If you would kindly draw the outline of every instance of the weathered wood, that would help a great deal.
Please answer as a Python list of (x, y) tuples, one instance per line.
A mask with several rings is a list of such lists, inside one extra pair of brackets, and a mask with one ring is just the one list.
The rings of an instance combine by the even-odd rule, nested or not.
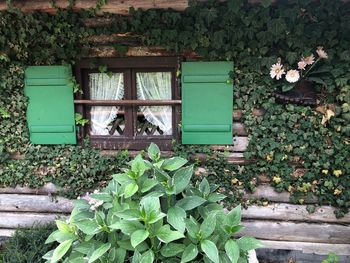
[(233, 135), (243, 136), (247, 136), (247, 132), (246, 132), (244, 124), (243, 124), (239, 122), (233, 122), (233, 128), (232, 126), (233, 131)]
[(289, 250), (296, 250), (301, 251), (304, 253), (312, 253), (322, 255), (326, 255), (332, 252), (336, 253), (338, 255), (350, 255), (350, 245), (348, 244), (338, 244), (320, 243), (298, 242), (279, 241), (265, 240), (260, 240), (263, 242), (264, 248), (276, 249)]
[(35, 189), (27, 187), (20, 186), (12, 187), (0, 188), (0, 194), (30, 194), (45, 195), (57, 193), (59, 190), (58, 186), (57, 188), (53, 183), (48, 183), (44, 185), (44, 186), (37, 189)]
[(308, 242), (337, 244), (350, 244), (350, 226), (348, 225), (324, 224), (288, 222), (281, 222), (262, 220), (243, 220), (242, 224), (246, 227), (237, 235), (241, 236), (244, 235), (253, 236), (259, 239), (262, 239), (278, 241), (289, 241)]
[(49, 196), (39, 195), (31, 195), (9, 194), (0, 194), (0, 211), (36, 212), (43, 212), (66, 213), (70, 213), (73, 208), (73, 202), (67, 198), (57, 197), (53, 198)]
[[(128, 14), (130, 7), (134, 7), (136, 9), (140, 8), (145, 10), (150, 9), (164, 9), (171, 8), (180, 11), (185, 10), (188, 6), (188, 0), (154, 0), (150, 1), (138, 0), (108, 0), (106, 4), (102, 6), (102, 7), (99, 13), (107, 12), (109, 13), (124, 14)], [(52, 7), (51, 1), (47, 0), (16, 0), (11, 2), (13, 2), (14, 6), (26, 12), (41, 11), (51, 13), (55, 13), (56, 10)], [(96, 0), (75, 0), (74, 10), (78, 10), (85, 9), (95, 8), (96, 4)], [(69, 0), (55, 0), (56, 5), (60, 8), (67, 8), (69, 4)], [(8, 9), (6, 3), (0, 3), (0, 10)]]
[(55, 220), (59, 218), (66, 219), (67, 215), (62, 214), (36, 213), (28, 213), (8, 212), (0, 212), (0, 228), (10, 229), (19, 227), (29, 227), (36, 223), (39, 224), (44, 224), (55, 221)]
[(346, 214), (344, 217), (337, 219), (334, 213), (334, 208), (329, 206), (325, 206), (317, 207), (314, 213), (309, 213), (306, 209), (306, 205), (298, 205), (283, 203), (279, 203), (277, 204), (271, 204), (267, 206), (258, 206), (254, 205), (250, 206), (246, 209), (242, 209), (242, 214), (243, 218), (248, 219), (261, 219), (266, 220), (289, 221), (318, 222), (335, 223), (339, 223), (350, 224), (350, 213)]
[[(272, 186), (266, 185), (259, 185), (254, 193), (246, 192), (244, 194), (243, 199), (246, 199), (245, 200), (254, 198), (259, 199), (266, 199), (273, 202), (282, 203), (289, 203), (290, 201), (290, 193), (285, 191), (281, 192), (277, 192)], [(316, 197), (313, 197), (309, 198), (305, 198), (304, 203), (308, 204), (312, 204), (317, 203), (317, 199)]]
[(15, 232), (15, 230), (13, 229), (0, 229), (0, 237), (11, 237)]

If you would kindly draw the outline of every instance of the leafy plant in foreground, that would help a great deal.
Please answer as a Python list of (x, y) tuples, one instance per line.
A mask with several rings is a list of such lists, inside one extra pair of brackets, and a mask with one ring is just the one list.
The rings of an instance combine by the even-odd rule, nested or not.
[(192, 186), (190, 182), (193, 172), (193, 165), (185, 166), (187, 160), (180, 157), (174, 157), (167, 159), (161, 159), (159, 149), (155, 144), (151, 144), (148, 150), (149, 161), (144, 159), (139, 155), (129, 163), (131, 167), (120, 174), (114, 175), (112, 180), (106, 188), (89, 196), (87, 200), (83, 199), (77, 200), (76, 204), (68, 221), (56, 221), (58, 229), (49, 236), (46, 243), (57, 241), (59, 245), (44, 256), (47, 261), (53, 263), (61, 261), (70, 263), (115, 262), (149, 263), (154, 262), (247, 262), (247, 251), (260, 247), (260, 243), (252, 237), (242, 237), (237, 240), (232, 238), (241, 228), (241, 210), (240, 205), (226, 214), (223, 207), (217, 203), (226, 197), (216, 191), (216, 186), (210, 185), (205, 178), (196, 186)]

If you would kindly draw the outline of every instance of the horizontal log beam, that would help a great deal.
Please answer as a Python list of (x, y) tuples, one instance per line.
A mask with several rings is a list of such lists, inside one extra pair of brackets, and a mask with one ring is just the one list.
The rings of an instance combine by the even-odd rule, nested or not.
[(0, 189), (0, 194), (26, 194), (45, 195), (50, 195), (58, 192), (60, 190), (52, 183), (48, 183), (41, 187), (36, 189), (24, 186), (9, 187), (1, 188)]
[[(14, 234), (16, 230), (12, 229), (0, 229), (0, 237), (10, 237)], [(0, 245), (1, 243), (1, 238), (0, 240)]]
[(44, 213), (42, 212), (65, 213), (70, 213), (73, 208), (73, 202), (68, 199), (60, 197), (56, 197), (54, 198), (50, 196), (40, 195), (32, 195), (10, 194), (0, 194), (0, 211), (13, 212), (37, 212)]
[(261, 240), (263, 244), (264, 248), (274, 249), (279, 250), (295, 250), (303, 252), (301, 253), (306, 253), (322, 255), (327, 255), (331, 252), (333, 252), (340, 256), (350, 256), (350, 244), (337, 244), (321, 243), (299, 242), (278, 241), (266, 240)]
[(279, 203), (275, 204), (271, 204), (267, 206), (258, 206), (256, 205), (248, 206), (248, 208), (242, 210), (242, 217), (245, 219), (251, 219), (285, 221), (315, 222), (330, 223), (339, 223), (350, 224), (350, 212), (340, 219), (336, 218), (334, 213), (335, 209), (329, 206), (324, 206), (316, 207), (315, 213), (309, 213), (306, 209), (306, 205), (299, 205), (283, 203)]
[(243, 220), (242, 223), (245, 228), (237, 235), (239, 236), (246, 235), (255, 237), (259, 239), (278, 241), (289, 241), (322, 243), (337, 244), (350, 244), (350, 226), (348, 225), (323, 224), (309, 223), (281, 222), (262, 220)]
[(32, 224), (46, 224), (54, 221), (61, 218), (62, 219), (66, 219), (68, 215), (60, 214), (29, 213), (7, 212), (0, 212), (0, 228), (12, 229), (20, 227), (30, 227), (34, 225)]
[[(129, 10), (132, 6), (136, 9), (141, 9), (145, 10), (150, 9), (166, 9), (171, 8), (175, 10), (182, 11), (188, 7), (188, 0), (154, 0), (150, 1), (138, 0), (108, 0), (106, 4), (102, 6), (101, 10), (99, 12), (100, 14), (104, 12), (127, 15), (129, 12)], [(56, 12), (49, 0), (13, 0), (13, 5), (18, 8), (25, 12), (43, 11), (44, 12), (52, 13), (52, 14)], [(74, 6), (74, 10), (78, 11), (82, 9), (90, 9), (96, 7), (96, 0), (76, 0)], [(60, 8), (66, 8), (70, 5), (68, 0), (55, 0), (56, 6)], [(0, 3), (0, 10), (4, 10), (7, 9), (7, 5), (4, 0), (3, 3)]]

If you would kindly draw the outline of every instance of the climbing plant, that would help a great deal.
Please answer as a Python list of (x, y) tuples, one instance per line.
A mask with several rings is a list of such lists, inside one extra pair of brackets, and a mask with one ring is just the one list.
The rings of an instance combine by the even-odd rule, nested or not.
[[(350, 187), (350, 82), (350, 14), (350, 4), (339, 1), (321, 1), (302, 0), (292, 4), (285, 0), (273, 6), (268, 0), (256, 5), (249, 5), (245, 0), (230, 0), (225, 2), (215, 1), (195, 2), (183, 12), (168, 10), (130, 10), (130, 16), (104, 14), (111, 22), (100, 27), (91, 28), (84, 26), (84, 20), (95, 16), (95, 12), (89, 11), (73, 12), (72, 8), (57, 11), (55, 15), (37, 12), (29, 14), (13, 9), (0, 12), (0, 154), (0, 185), (25, 184), (36, 186), (52, 180), (63, 185), (67, 177), (71, 178), (69, 183), (72, 188), (90, 186), (104, 180), (113, 168), (101, 168), (113, 164), (108, 158), (100, 156), (96, 151), (86, 146), (37, 147), (29, 144), (25, 115), (27, 102), (23, 92), (23, 72), (27, 65), (66, 63), (72, 64), (87, 53), (89, 48), (88, 36), (127, 32), (139, 36), (143, 46), (160, 46), (174, 52), (193, 51), (206, 60), (233, 60), (235, 64), (234, 77), (234, 107), (243, 110), (243, 121), (249, 134), (250, 141), (245, 157), (256, 161), (244, 166), (230, 165), (221, 157), (215, 160), (208, 158), (207, 165), (209, 177), (225, 185), (226, 190), (244, 187), (253, 190), (259, 182), (257, 175), (263, 174), (270, 178), (277, 189), (291, 192), (296, 202), (303, 203), (309, 194), (317, 196), (321, 204), (330, 204), (339, 208), (337, 212), (340, 217), (349, 208), (350, 192), (344, 190)], [(315, 108), (301, 106), (277, 104), (271, 94), (276, 88), (269, 76), (269, 68), (280, 57), (285, 59), (283, 63), (291, 65), (298, 61), (302, 53), (314, 51), (317, 46), (323, 46), (329, 55), (326, 64), (329, 73), (323, 85), (318, 84), (319, 98), (319, 107)], [(40, 167), (53, 164), (62, 157), (66, 158), (59, 170), (64, 172), (41, 177), (34, 176)], [(88, 162), (83, 166), (74, 166), (81, 150), (87, 151), (83, 158), (94, 157), (101, 165), (97, 172), (92, 172), (96, 167), (94, 162)], [(174, 149), (185, 154), (201, 150), (180, 146)], [(10, 155), (18, 152), (25, 155), (24, 160), (11, 160)], [(252, 113), (254, 108), (265, 109), (265, 115), (256, 117)], [(126, 50), (125, 43), (115, 43), (116, 48)], [(91, 178), (91, 184), (85, 184), (86, 178)], [(44, 149), (50, 154), (37, 154)], [(99, 10), (104, 1), (98, 1)], [(206, 149), (207, 156), (214, 154)], [(295, 173), (296, 167), (301, 172)]]

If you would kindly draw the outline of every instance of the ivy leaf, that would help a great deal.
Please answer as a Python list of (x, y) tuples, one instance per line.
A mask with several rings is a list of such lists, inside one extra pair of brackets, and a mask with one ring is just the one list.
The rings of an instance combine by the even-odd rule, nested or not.
[(287, 28), (287, 26), (284, 20), (285, 19), (279, 18), (277, 19), (271, 19), (267, 24), (268, 31), (275, 37), (276, 37), (282, 34)]

